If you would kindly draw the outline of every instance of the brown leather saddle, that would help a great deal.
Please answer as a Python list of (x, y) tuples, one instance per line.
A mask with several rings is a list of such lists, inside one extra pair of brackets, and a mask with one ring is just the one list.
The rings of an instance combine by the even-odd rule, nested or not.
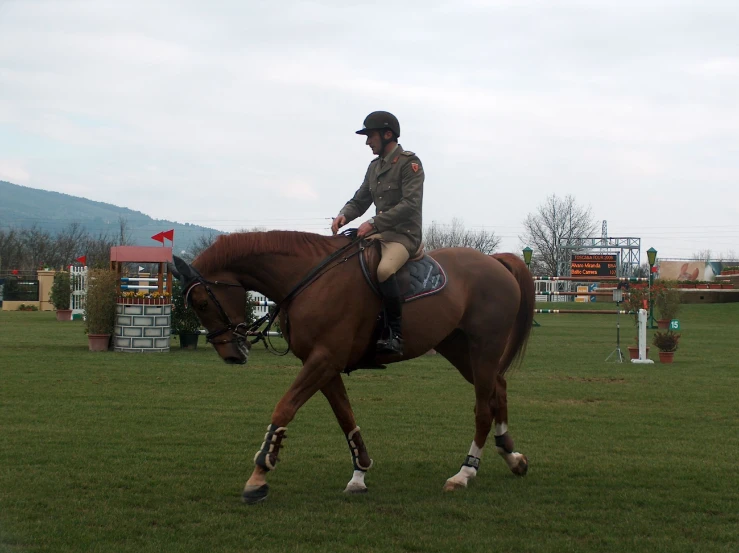
[[(396, 274), (402, 297), (402, 301), (405, 303), (438, 293), (444, 288), (447, 282), (447, 277), (445, 271), (439, 263), (421, 249), (419, 253), (404, 264)], [(364, 249), (363, 254), (359, 256), (362, 271), (369, 285), (377, 295), (381, 296), (377, 280), (377, 269), (380, 259), (380, 241), (370, 240), (363, 243)]]
[[(445, 287), (447, 280), (446, 273), (438, 262), (422, 251), (411, 259), (396, 273), (403, 301), (405, 303), (438, 293)], [(372, 240), (362, 242), (363, 251), (359, 256), (360, 266), (368, 284), (377, 295), (381, 296), (379, 289), (376, 272), (380, 259), (380, 246), (378, 241)], [(345, 368), (344, 372), (348, 374), (358, 369), (382, 369), (387, 368), (378, 361), (376, 354), (376, 342), (387, 329), (384, 310), (378, 314), (376, 327), (365, 353), (356, 365)]]

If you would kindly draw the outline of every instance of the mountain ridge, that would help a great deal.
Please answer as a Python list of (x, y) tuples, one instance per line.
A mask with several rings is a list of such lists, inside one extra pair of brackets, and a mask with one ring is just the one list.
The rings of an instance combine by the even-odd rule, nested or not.
[(118, 235), (120, 231), (120, 219), (125, 221), (127, 234), (131, 245), (157, 245), (150, 237), (164, 230), (174, 229), (177, 250), (186, 249), (204, 235), (215, 235), (224, 233), (213, 228), (154, 218), (135, 210), (64, 193), (28, 187), (0, 180), (0, 231), (29, 228), (34, 227), (55, 234), (76, 221), (92, 235), (105, 234)]

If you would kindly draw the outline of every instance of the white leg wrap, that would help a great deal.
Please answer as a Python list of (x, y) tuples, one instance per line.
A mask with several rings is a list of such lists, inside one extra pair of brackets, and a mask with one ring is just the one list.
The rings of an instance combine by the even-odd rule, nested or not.
[(346, 493), (361, 493), (367, 491), (367, 488), (364, 482), (366, 472), (359, 470), (354, 470), (352, 478), (347, 485), (344, 491)]
[(460, 469), (461, 470), (447, 481), (447, 482), (456, 484), (467, 488), (468, 481), (475, 478), (478, 470), (476, 466), (469, 466), (468, 461), (472, 463), (479, 464), (479, 461), (482, 455), (482, 448), (478, 447), (473, 439), (468, 455), (467, 459)]

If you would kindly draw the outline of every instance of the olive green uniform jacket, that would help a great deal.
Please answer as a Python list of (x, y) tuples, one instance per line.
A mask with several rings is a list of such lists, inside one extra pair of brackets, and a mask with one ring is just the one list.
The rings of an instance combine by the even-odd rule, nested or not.
[(422, 209), (424, 174), (420, 159), (413, 152), (404, 150), (399, 146), (384, 159), (379, 156), (370, 163), (363, 182), (352, 199), (347, 202), (340, 212), (346, 217), (347, 223), (360, 216), (374, 203), (376, 207), (376, 214), (374, 218), (374, 225), (385, 241), (402, 243), (412, 257), (419, 250), (422, 239)]

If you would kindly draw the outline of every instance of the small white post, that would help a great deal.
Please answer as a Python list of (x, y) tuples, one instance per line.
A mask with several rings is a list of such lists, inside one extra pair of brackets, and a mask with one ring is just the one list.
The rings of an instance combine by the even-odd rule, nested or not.
[(648, 317), (648, 312), (644, 309), (640, 309), (638, 313), (638, 337), (639, 359), (632, 359), (631, 362), (633, 363), (650, 364), (654, 363), (651, 359), (647, 359), (646, 352), (647, 342), (646, 333), (646, 329)]

